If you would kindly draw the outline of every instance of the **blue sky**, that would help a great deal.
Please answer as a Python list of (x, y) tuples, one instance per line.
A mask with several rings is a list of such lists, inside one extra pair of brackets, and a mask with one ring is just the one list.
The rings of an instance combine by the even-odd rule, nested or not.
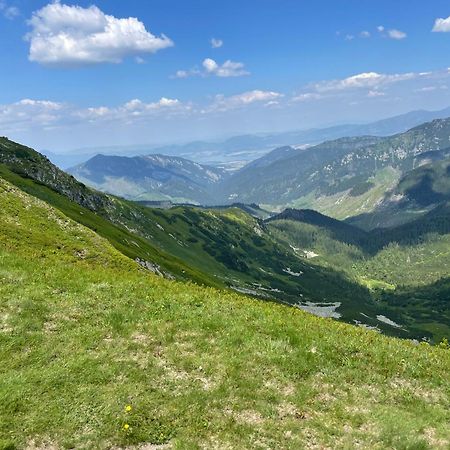
[(33, 146), (57, 151), (86, 146), (171, 142), (220, 137), (238, 133), (290, 130), (347, 122), (369, 121), (416, 109), (438, 109), (450, 106), (450, 5), (448, 0), (389, 0), (226, 0), (175, 0), (79, 1), (0, 0), (0, 49), (4, 63), (0, 76), (0, 133)]

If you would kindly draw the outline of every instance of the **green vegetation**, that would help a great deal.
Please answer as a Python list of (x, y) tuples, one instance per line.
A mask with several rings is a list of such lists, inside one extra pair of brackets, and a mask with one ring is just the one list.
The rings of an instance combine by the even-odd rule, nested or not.
[(356, 283), (368, 288), (374, 301), (379, 305), (384, 305), (395, 322), (426, 337), (431, 330), (435, 342), (450, 335), (450, 305), (448, 300), (450, 291), (450, 216), (446, 208), (440, 207), (437, 211), (416, 221), (393, 229), (375, 230), (369, 233), (315, 213), (306, 215), (290, 210), (273, 218), (269, 223), (270, 230), (277, 239), (283, 240), (301, 252), (310, 252), (316, 256), (308, 260), (313, 264), (340, 271)]
[(308, 208), (312, 207), (316, 210), (322, 213), (336, 218), (341, 220), (349, 217), (363, 215), (370, 213), (375, 209), (380, 201), (384, 197), (386, 192), (388, 192), (396, 186), (400, 177), (400, 172), (392, 167), (387, 167), (377, 171), (374, 175), (369, 177), (366, 182), (359, 182), (349, 189), (329, 195), (312, 192), (305, 196), (294, 200), (290, 205), (296, 208)]
[[(390, 335), (419, 339), (426, 338), (435, 343), (449, 335), (448, 322), (449, 317), (446, 285), (436, 284), (448, 273), (447, 252), (436, 252), (435, 248), (445, 241), (445, 235), (450, 233), (450, 215), (445, 207), (414, 223), (385, 232), (370, 234), (349, 225), (311, 211), (301, 212), (301, 221), (314, 227), (281, 233), (251, 213), (264, 218), (265, 212), (255, 205), (218, 208), (175, 207), (167, 210), (150, 208), (91, 190), (57, 168), (37, 152), (4, 139), (0, 144), (0, 176), (32, 195), (43, 200), (77, 222), (88, 227), (109, 241), (117, 250), (151, 270), (170, 278), (193, 281), (202, 285), (230, 289), (266, 300), (286, 303), (347, 322), (376, 328)], [(421, 251), (397, 251), (395, 246), (414, 248), (421, 243), (422, 236), (431, 236), (433, 232), (438, 237), (434, 246), (425, 245), (422, 260), (417, 256)], [(414, 263), (409, 285), (403, 273), (408, 258)], [(378, 317), (387, 317), (401, 325), (396, 327)], [(311, 259), (304, 251), (312, 250), (320, 256)], [(393, 285), (396, 290), (380, 288)], [(410, 292), (417, 285), (421, 291)], [(286, 219), (294, 212), (288, 209)]]
[[(5, 145), (0, 147), (5, 165), (0, 165), (0, 175), (20, 188), (54, 206), (74, 220), (96, 231), (126, 256), (155, 264), (167, 275), (212, 286), (228, 288), (264, 299), (297, 305), (301, 302), (334, 302), (338, 293), (340, 306), (338, 312), (341, 319), (350, 322), (361, 319), (361, 312), (373, 316), (387, 312), (371, 301), (368, 290), (352, 282), (333, 269), (314, 267), (294, 253), (284, 243), (274, 239), (266, 231), (264, 223), (250, 215), (241, 208), (206, 209), (187, 207), (179, 207), (168, 210), (153, 209), (94, 191), (77, 182), (71, 177), (50, 164), (46, 159), (31, 149), (7, 141)], [(388, 333), (405, 337), (423, 337), (410, 335), (408, 331), (393, 329), (387, 325), (381, 324), (382, 329)], [(12, 165), (11, 156), (20, 151), (24, 156)], [(39, 180), (48, 180), (49, 186)]]
[(134, 448), (232, 448), (341, 448), (446, 449), (450, 442), (448, 419), (450, 353), (448, 349), (398, 340), (330, 320), (316, 318), (294, 308), (257, 301), (228, 292), (167, 280), (149, 273), (114, 249), (107, 241), (45, 203), (26, 194), (6, 182), (0, 180), (0, 354), (1, 358), (0, 411), (0, 448), (75, 448), (79, 449)]

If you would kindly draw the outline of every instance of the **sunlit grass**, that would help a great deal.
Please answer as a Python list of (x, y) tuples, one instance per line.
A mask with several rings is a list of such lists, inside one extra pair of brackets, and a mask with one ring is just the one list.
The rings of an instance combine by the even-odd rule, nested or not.
[(38, 448), (128, 448), (141, 444), (165, 444), (173, 448), (355, 448), (447, 448), (449, 441), (448, 420), (450, 351), (393, 339), (347, 325), (313, 317), (301, 311), (187, 283), (171, 282), (142, 271), (101, 238), (51, 208), (2, 182), (0, 186), (0, 360), (0, 448), (23, 448), (32, 444)]

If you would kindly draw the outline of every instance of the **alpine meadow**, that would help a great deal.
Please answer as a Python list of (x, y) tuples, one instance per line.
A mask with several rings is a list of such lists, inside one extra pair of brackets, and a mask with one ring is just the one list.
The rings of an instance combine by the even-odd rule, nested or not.
[(450, 448), (450, 71), (445, 60), (450, 44), (450, 7), (445, 0), (426, 5), (419, 0), (361, 2), (357, 0), (279, 1), (133, 0), (0, 0), (0, 47), (6, 62), (0, 77), (0, 329), (0, 450), (134, 450), (349, 449), (442, 450)]

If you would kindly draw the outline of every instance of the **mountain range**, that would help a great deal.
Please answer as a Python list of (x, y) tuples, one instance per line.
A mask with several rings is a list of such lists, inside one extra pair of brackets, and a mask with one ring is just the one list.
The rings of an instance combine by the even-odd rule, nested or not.
[[(386, 214), (382, 211), (390, 211), (404, 194), (408, 181), (402, 178), (411, 171), (417, 170), (417, 177), (424, 171), (419, 168), (436, 160), (436, 164), (449, 156), (450, 140), (450, 119), (436, 119), (413, 128), (405, 132), (386, 137), (374, 136), (345, 137), (305, 148), (280, 147), (249, 163), (241, 169), (232, 173), (209, 166), (204, 166), (184, 159), (159, 155), (131, 158), (127, 157), (97, 156), (87, 162), (69, 170), (79, 180), (97, 189), (134, 200), (166, 200), (175, 203), (187, 203), (214, 205), (238, 203), (263, 205), (263, 210), (280, 211), (284, 208), (310, 208), (339, 219), (346, 219), (363, 227), (372, 221), (374, 227), (392, 224), (399, 224), (426, 210), (420, 202), (413, 208), (407, 208), (403, 201), (400, 214)], [(373, 218), (377, 209), (379, 217), (393, 219), (386, 222)]]
[(185, 144), (163, 145), (149, 145), (115, 146), (77, 149), (69, 152), (59, 153), (48, 151), (43, 151), (57, 166), (66, 169), (85, 162), (98, 154), (120, 156), (139, 156), (151, 154), (158, 154), (178, 156), (204, 164), (227, 168), (229, 170), (237, 170), (247, 163), (257, 159), (276, 147), (291, 146), (298, 147), (317, 144), (327, 140), (337, 139), (343, 137), (371, 135), (378, 136), (385, 136), (406, 131), (411, 128), (425, 122), (450, 116), (450, 108), (437, 111), (431, 111), (419, 110), (366, 124), (347, 124), (328, 127), (276, 133), (269, 133), (251, 134), (234, 136), (222, 141), (196, 141)]
[(202, 165), (182, 158), (162, 155), (154, 155), (129, 157), (113, 156), (105, 156), (99, 154), (88, 161), (69, 170), (77, 179), (90, 185), (95, 188), (109, 193), (136, 200), (169, 200), (180, 203), (186, 202), (210, 204), (215, 202), (212, 192), (215, 186), (228, 176), (225, 170), (215, 167)]
[[(308, 210), (301, 211), (290, 209), (267, 218), (267, 213), (255, 205), (242, 205), (215, 207), (180, 206), (168, 209), (149, 208), (141, 204), (95, 191), (59, 169), (46, 158), (33, 150), (3, 138), (0, 142), (0, 176), (24, 191), (45, 201), (79, 223), (90, 228), (106, 239), (118, 250), (150, 271), (172, 279), (190, 280), (211, 286), (233, 290), (262, 299), (285, 303), (322, 315), (376, 329), (392, 335), (438, 341), (449, 332), (448, 288), (447, 276), (449, 272), (448, 252), (442, 250), (450, 247), (450, 210), (446, 198), (439, 196), (430, 203), (427, 210), (388, 230), (363, 228)], [(443, 138), (444, 122), (433, 122), (411, 132), (416, 142), (433, 142), (438, 146), (437, 136)], [(440, 179), (446, 176), (447, 166), (436, 168), (435, 189), (443, 189)], [(419, 299), (400, 308), (397, 304), (413, 290)], [(360, 146), (352, 138), (342, 141), (348, 151), (358, 150)], [(378, 138), (362, 138), (365, 144), (376, 147), (386, 143)], [(411, 185), (404, 181), (398, 187)], [(410, 275), (404, 276), (405, 267)], [(428, 305), (424, 316), (424, 304)]]

